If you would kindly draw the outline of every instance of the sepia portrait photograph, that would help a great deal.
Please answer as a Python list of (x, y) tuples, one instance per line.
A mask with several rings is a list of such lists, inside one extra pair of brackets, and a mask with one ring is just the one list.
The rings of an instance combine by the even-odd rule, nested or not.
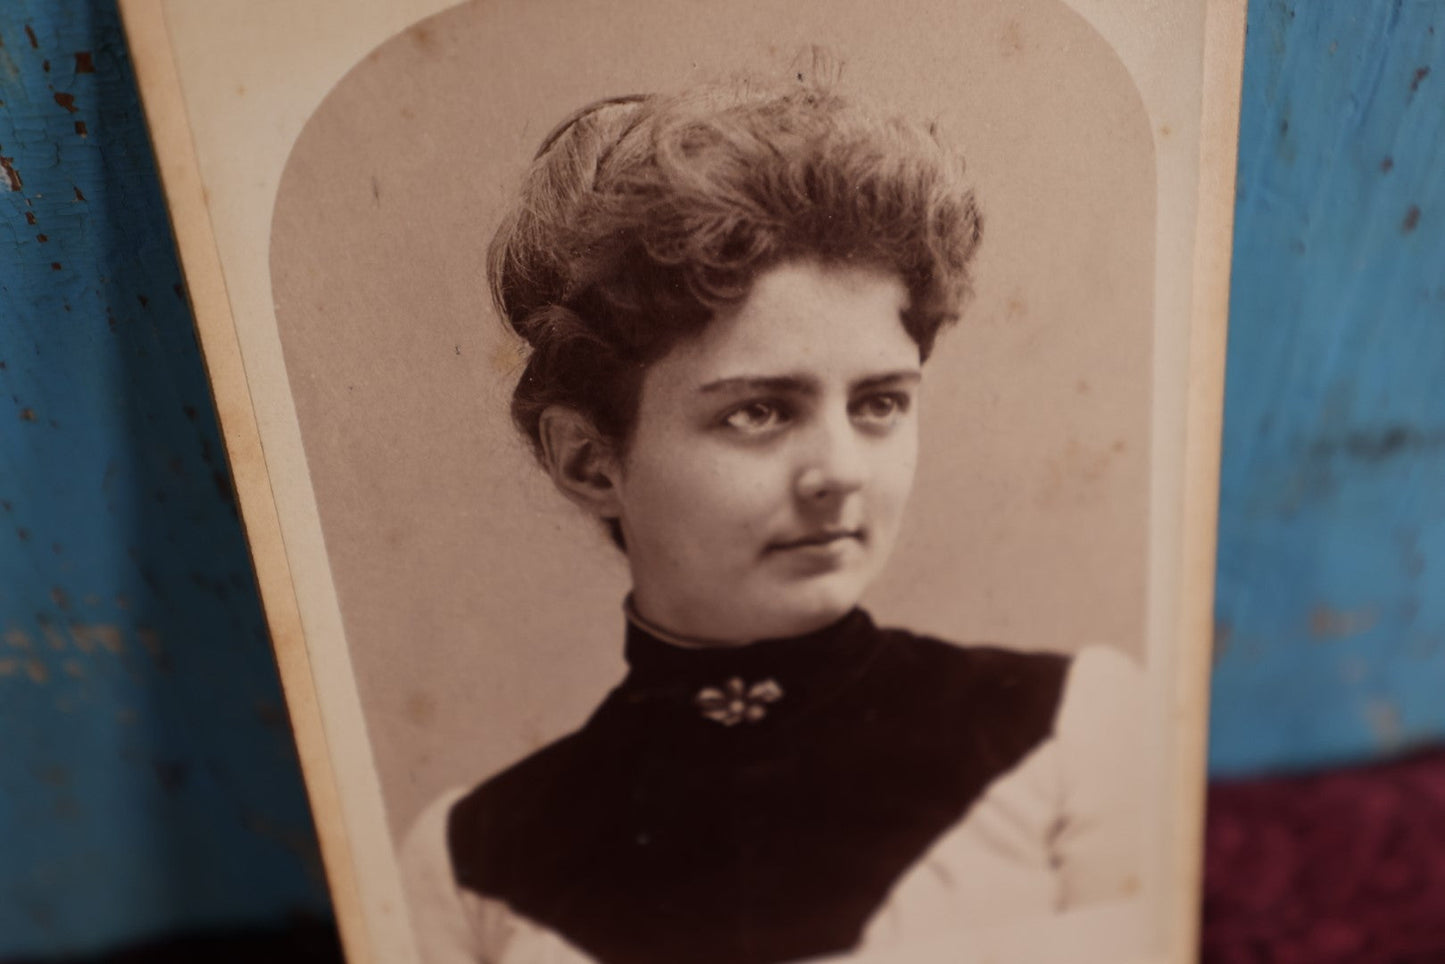
[(797, 961), (1183, 962), (1190, 959), (1197, 911), (1209, 595), (1242, 2), (1149, 3), (1128, 11), (1101, 0), (726, 0), (215, 3), (127, 0), (123, 7), (350, 960), (408, 964), (763, 964)]

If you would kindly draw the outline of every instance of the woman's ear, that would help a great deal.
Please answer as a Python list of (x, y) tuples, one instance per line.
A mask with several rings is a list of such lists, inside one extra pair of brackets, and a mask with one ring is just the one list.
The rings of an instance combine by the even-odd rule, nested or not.
[(553, 405), (544, 410), (539, 420), (539, 434), (544, 465), (559, 491), (592, 515), (604, 519), (618, 518), (621, 512), (618, 488), (619, 472), (612, 445), (599, 434), (589, 419), (573, 409)]

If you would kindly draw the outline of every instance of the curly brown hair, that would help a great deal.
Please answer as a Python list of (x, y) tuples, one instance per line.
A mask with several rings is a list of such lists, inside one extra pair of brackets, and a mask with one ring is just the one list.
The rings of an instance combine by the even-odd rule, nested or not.
[(875, 265), (896, 271), (910, 294), (902, 322), (926, 359), (942, 326), (955, 320), (970, 289), (968, 268), (980, 239), (981, 220), (960, 158), (942, 144), (933, 127), (873, 113), (816, 81), (774, 87), (739, 81), (668, 96), (632, 96), (599, 101), (573, 114), (546, 138), (489, 250), (489, 275), (494, 301), (508, 324), (533, 349), (513, 395), (512, 416), (519, 430), (538, 448), (540, 414), (551, 405), (565, 405), (588, 417), (605, 440), (627, 446), (646, 367), (707, 323), (718, 309), (742, 301), (760, 272), (792, 259)]

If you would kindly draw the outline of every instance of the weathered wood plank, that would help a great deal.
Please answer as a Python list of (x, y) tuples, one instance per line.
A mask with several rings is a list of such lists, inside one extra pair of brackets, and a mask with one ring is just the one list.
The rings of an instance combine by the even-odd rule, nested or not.
[(275, 923), (294, 913), (327, 914), (308, 813), (212, 410), (117, 14), (111, 2), (13, 0), (0, 6), (0, 422), (0, 938), (0, 958), (93, 949), (178, 929)]
[(1445, 391), (1445, 7), (1441, 2), (1311, 3), (1258, 0), (1251, 4), (1241, 133), (1221, 510), (1212, 763), (1217, 774), (1299, 767), (1382, 755), (1445, 736)]

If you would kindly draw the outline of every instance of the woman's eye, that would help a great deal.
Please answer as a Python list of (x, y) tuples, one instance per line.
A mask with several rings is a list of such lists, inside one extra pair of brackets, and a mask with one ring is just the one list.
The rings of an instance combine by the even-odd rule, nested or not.
[(852, 413), (854, 420), (868, 426), (887, 427), (898, 421), (907, 412), (910, 398), (902, 393), (883, 393), (863, 397), (854, 403)]
[(746, 433), (758, 433), (767, 431), (780, 425), (786, 420), (786, 414), (780, 406), (774, 403), (761, 401), (752, 401), (732, 410), (723, 418), (723, 424), (728, 428)]

